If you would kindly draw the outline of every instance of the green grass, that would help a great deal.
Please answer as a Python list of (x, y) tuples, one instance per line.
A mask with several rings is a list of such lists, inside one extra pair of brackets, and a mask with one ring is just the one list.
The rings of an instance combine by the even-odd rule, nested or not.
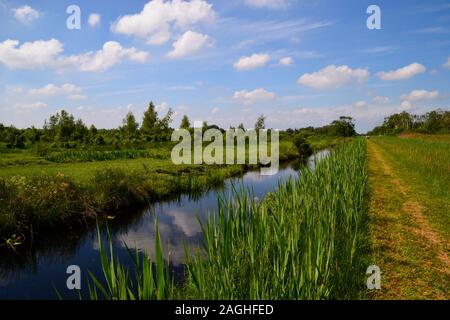
[(122, 159), (120, 160), (115, 160), (96, 162), (55, 163), (22, 165), (12, 165), (0, 168), (0, 178), (8, 179), (14, 176), (19, 177), (23, 177), (56, 176), (57, 174), (61, 174), (81, 184), (88, 184), (90, 179), (97, 171), (105, 169), (114, 169), (121, 170), (138, 174), (145, 173), (145, 166), (151, 170), (154, 171), (164, 168), (172, 167), (173, 165), (170, 159)]
[(72, 151), (67, 151), (51, 153), (49, 155), (45, 156), (45, 160), (58, 163), (79, 162), (105, 161), (110, 160), (127, 159), (148, 158), (165, 159), (169, 158), (170, 154), (168, 150), (155, 151), (153, 150), (116, 150), (108, 151), (86, 150), (81, 151), (77, 150)]
[(112, 165), (105, 162), (94, 163), (87, 167), (87, 163), (53, 167), (54, 172), (49, 168), (42, 172), (27, 168), (30, 172), (26, 175), (14, 175), (0, 179), (0, 234), (8, 239), (10, 234), (28, 234), (32, 231), (41, 231), (62, 230), (58, 227), (75, 227), (103, 216), (107, 211), (117, 211), (126, 207), (146, 204), (148, 200), (155, 201), (176, 195), (184, 192), (193, 194), (201, 192), (212, 186), (222, 183), (224, 179), (244, 173), (245, 168), (239, 165), (225, 166), (183, 166), (165, 165), (148, 167), (146, 163), (141, 160), (130, 165), (130, 161), (116, 162)]
[[(9, 178), (15, 176), (23, 176), (27, 177), (45, 175), (53, 175), (62, 174), (80, 183), (89, 183), (89, 178), (99, 170), (108, 169), (118, 169), (137, 174), (143, 174), (147, 171), (170, 170), (177, 168), (173, 164), (170, 158), (170, 152), (165, 148), (161, 149), (137, 150), (100, 151), (92, 150), (88, 151), (76, 150), (69, 150), (48, 154), (47, 159), (38, 156), (31, 150), (21, 150), (14, 152), (0, 154), (0, 178)], [(282, 141), (280, 144), (280, 161), (299, 158), (300, 155), (291, 141)]]
[[(186, 263), (187, 277), (185, 282), (174, 289), (171, 295), (160, 295), (165, 298), (190, 299), (348, 299), (361, 297), (364, 288), (367, 207), (367, 158), (365, 141), (357, 140), (337, 150), (329, 157), (320, 162), (314, 171), (302, 170), (300, 179), (280, 185), (279, 190), (269, 195), (261, 203), (255, 203), (251, 194), (245, 192), (235, 193), (233, 198), (219, 201), (217, 217), (212, 214), (202, 227), (204, 236), (203, 251), (190, 255), (191, 248), (186, 248)], [(142, 283), (142, 273), (147, 273), (154, 291), (172, 283), (163, 276), (155, 277), (149, 266), (138, 269), (137, 283)], [(119, 280), (121, 288), (105, 292), (104, 297), (115, 299), (130, 298), (119, 293), (130, 291), (131, 281)], [(114, 261), (114, 254), (108, 261), (102, 258), (105, 280), (109, 281), (111, 272), (110, 261)], [(156, 261), (156, 270), (161, 275), (168, 264)], [(131, 297), (142, 297), (140, 285)], [(156, 279), (166, 279), (161, 284)], [(157, 240), (157, 252), (160, 244)]]
[(327, 136), (318, 135), (308, 136), (307, 140), (314, 152), (315, 152), (328, 148), (334, 148), (339, 146), (347, 142), (352, 140), (352, 138), (337, 137)]
[(450, 236), (448, 223), (450, 216), (449, 178), (450, 162), (449, 156), (450, 136), (445, 137), (408, 135), (408, 137), (371, 137), (369, 145), (370, 156), (370, 181), (371, 185), (370, 228), (372, 251), (372, 263), (380, 266), (382, 273), (382, 290), (370, 294), (370, 298), (381, 299), (448, 299), (448, 288), (450, 284), (448, 274), (448, 264), (444, 257), (450, 253)]
[(8, 152), (4, 151), (5, 152), (0, 152), (0, 173), (6, 166), (19, 165), (36, 165), (48, 163), (45, 159), (39, 157), (31, 150), (16, 150), (13, 152), (9, 149)]
[(434, 227), (450, 238), (450, 202), (450, 135), (445, 136), (441, 135), (438, 140), (433, 136), (423, 136), (415, 138), (383, 137), (375, 138), (374, 141), (385, 151), (388, 158), (399, 172), (401, 178), (408, 183), (408, 188), (409, 186), (418, 198), (426, 207), (425, 213)]

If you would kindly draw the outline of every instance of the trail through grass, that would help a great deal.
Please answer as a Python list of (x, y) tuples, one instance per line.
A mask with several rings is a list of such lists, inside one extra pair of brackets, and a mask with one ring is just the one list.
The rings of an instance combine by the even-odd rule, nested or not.
[(373, 245), (373, 263), (379, 265), (382, 271), (382, 290), (371, 297), (385, 299), (448, 299), (450, 295), (450, 254), (448, 230), (450, 200), (447, 196), (450, 185), (446, 172), (450, 172), (449, 141), (403, 138), (385, 137), (372, 139), (369, 143), (371, 198), (370, 214), (371, 220), (370, 226)]

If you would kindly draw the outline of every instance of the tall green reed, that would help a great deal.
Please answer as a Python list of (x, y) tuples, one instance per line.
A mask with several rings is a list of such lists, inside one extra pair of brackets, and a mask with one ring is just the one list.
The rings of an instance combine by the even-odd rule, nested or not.
[(134, 272), (132, 275), (129, 270), (123, 266), (114, 255), (112, 241), (109, 231), (107, 233), (107, 238), (108, 250), (105, 249), (100, 232), (98, 231), (99, 250), (100, 254), (103, 278), (102, 280), (95, 277), (93, 273), (89, 272), (91, 282), (88, 285), (89, 299), (94, 300), (102, 299), (111, 300), (161, 300), (168, 299), (174, 296), (174, 284), (169, 273), (169, 261), (165, 261), (163, 254), (161, 240), (157, 222), (156, 225), (155, 248), (155, 261), (144, 252), (141, 254), (137, 248), (134, 252), (127, 248), (134, 263)]
[(227, 201), (220, 201), (217, 217), (211, 216), (203, 226), (205, 255), (186, 257), (188, 276), (186, 287), (188, 297), (207, 299), (344, 299), (357, 297), (363, 284), (363, 257), (366, 211), (365, 203), (367, 182), (366, 147), (363, 141), (358, 140), (347, 146), (336, 151), (333, 155), (319, 163), (313, 171), (302, 169), (300, 179), (280, 185), (278, 191), (270, 195), (260, 204), (254, 203), (250, 194), (242, 191)]
[[(367, 210), (366, 205), (367, 193), (367, 155), (365, 140), (356, 140), (333, 152), (329, 157), (320, 161), (313, 171), (305, 168), (300, 171), (300, 178), (281, 184), (276, 192), (268, 194), (262, 202), (255, 202), (251, 192), (235, 189), (232, 198), (219, 198), (217, 214), (210, 216), (202, 226), (203, 236), (203, 250), (194, 254), (189, 247), (185, 249), (186, 279), (182, 285), (175, 286), (169, 276), (169, 267), (163, 258), (158, 230), (156, 244), (155, 276), (151, 260), (145, 259), (136, 264), (137, 287), (132, 286), (127, 272), (115, 262), (112, 254), (108, 260), (101, 247), (102, 264), (108, 287), (104, 289), (98, 287), (105, 298), (128, 299), (170, 299), (174, 298), (199, 299), (350, 299), (360, 297), (363, 287)], [(91, 298), (99, 297), (93, 291)]]

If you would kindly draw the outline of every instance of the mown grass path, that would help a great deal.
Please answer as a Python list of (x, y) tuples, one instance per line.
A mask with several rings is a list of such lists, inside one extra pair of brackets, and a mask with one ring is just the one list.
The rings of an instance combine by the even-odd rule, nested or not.
[(394, 160), (394, 156), (385, 150), (376, 138), (368, 142), (370, 180), (371, 188), (370, 217), (370, 228), (373, 253), (373, 263), (380, 266), (382, 274), (382, 287), (380, 291), (370, 294), (370, 298), (379, 299), (450, 299), (450, 264), (449, 239), (447, 235), (434, 227), (429, 221), (428, 216), (424, 214), (429, 209), (420, 196), (413, 183), (414, 179), (404, 172), (399, 170), (399, 162)]

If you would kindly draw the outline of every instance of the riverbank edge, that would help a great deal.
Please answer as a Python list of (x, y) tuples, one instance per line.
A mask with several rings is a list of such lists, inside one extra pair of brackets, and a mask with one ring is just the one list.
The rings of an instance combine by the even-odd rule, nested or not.
[[(98, 222), (114, 218), (133, 209), (138, 209), (153, 203), (173, 198), (183, 194), (197, 195), (223, 183), (227, 179), (242, 175), (251, 170), (259, 169), (261, 165), (183, 165), (177, 166), (173, 165), (166, 168), (153, 171), (147, 169), (144, 174), (117, 168), (100, 169), (94, 173), (88, 184), (81, 184), (62, 174), (52, 175), (44, 174), (28, 177), (22, 177), (0, 178), (0, 246), (13, 247), (28, 243), (39, 234), (50, 234), (56, 232), (68, 232), (83, 228), (87, 228)], [(281, 161), (289, 161), (305, 159), (310, 155), (301, 156), (289, 154), (282, 156)]]

